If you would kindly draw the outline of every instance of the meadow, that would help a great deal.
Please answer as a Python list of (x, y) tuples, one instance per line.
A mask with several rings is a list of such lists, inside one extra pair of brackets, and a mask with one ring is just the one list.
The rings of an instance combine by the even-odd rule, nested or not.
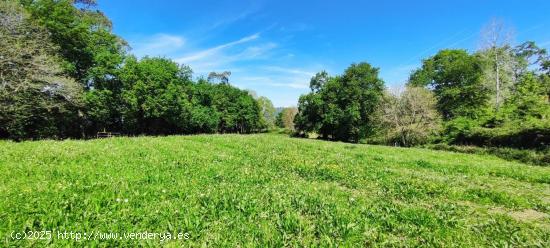
[[(119, 138), (94, 140), (42, 141), (18, 143), (0, 140), (0, 246), (98, 246), (103, 247), (126, 246), (158, 246), (259, 247), (333, 246), (354, 247), (377, 246), (433, 246), (448, 247), (517, 246), (550, 247), (550, 167), (533, 166), (485, 155), (465, 154), (416, 148), (402, 148), (332, 142), (293, 138), (275, 134), (213, 135)], [(186, 233), (184, 239), (92, 238), (63, 238), (54, 233), (71, 232), (88, 233)], [(55, 235), (50, 238), (16, 239), (12, 234), (34, 231), (51, 231)]]

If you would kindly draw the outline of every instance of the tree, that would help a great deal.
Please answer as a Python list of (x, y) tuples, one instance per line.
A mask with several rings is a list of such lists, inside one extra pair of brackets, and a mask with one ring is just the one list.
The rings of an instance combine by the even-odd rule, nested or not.
[(519, 78), (531, 68), (533, 68), (536, 73), (544, 73), (544, 66), (548, 59), (547, 53), (546, 49), (541, 48), (537, 46), (535, 42), (531, 41), (527, 41), (515, 47), (513, 50), (514, 55), (517, 61), (515, 71), (516, 78)]
[(489, 90), (481, 81), (483, 73), (481, 61), (477, 56), (471, 55), (463, 50), (442, 50), (434, 56), (423, 61), (422, 67), (412, 73), (407, 85), (414, 86), (428, 87), (434, 91), (437, 101), (437, 108), (445, 120), (449, 120), (458, 117), (476, 118), (484, 114), (489, 98)]
[(506, 92), (513, 83), (514, 79), (512, 78), (513, 74), (514, 62), (512, 51), (510, 44), (512, 37), (512, 31), (506, 27), (502, 21), (497, 19), (494, 19), (482, 29), (481, 35), (482, 35), (480, 56), (486, 60), (488, 65), (484, 75), (488, 81), (493, 80), (495, 87), (494, 86), (495, 98), (495, 108), (497, 113), (502, 102), (503, 92)]
[(190, 133), (193, 131), (188, 129), (191, 115), (190, 91), (189, 87), (192, 83), (190, 70), (186, 67), (164, 58), (152, 58), (146, 57), (139, 61), (134, 58), (128, 59), (118, 75), (123, 85), (122, 97), (124, 104), (124, 108), (122, 114), (126, 131), (136, 134), (149, 134), (160, 135), (180, 133)]
[(0, 63), (0, 137), (13, 139), (38, 138), (53, 138), (75, 137), (80, 135), (80, 110), (82, 106), (82, 96), (80, 88), (72, 79), (64, 76), (60, 66), (59, 59), (55, 55), (58, 48), (50, 42), (50, 37), (47, 31), (35, 23), (27, 12), (16, 3), (12, 1), (2, 1), (0, 5)]
[(258, 103), (260, 107), (262, 119), (262, 122), (264, 122), (267, 128), (270, 129), (275, 127), (276, 111), (270, 99), (266, 98), (268, 97), (260, 97), (255, 99)]
[(85, 122), (84, 131), (86, 135), (94, 137), (99, 130), (121, 131), (124, 129), (123, 124), (123, 119), (122, 114), (124, 102), (123, 101), (121, 91), (114, 91), (107, 89), (91, 89), (84, 93), (84, 99), (85, 105), (84, 114)]
[(541, 75), (540, 78), (543, 87), (547, 93), (548, 104), (549, 103), (550, 105), (550, 75), (548, 74), (543, 74), (545, 75)]
[(294, 121), (296, 116), (299, 110), (295, 107), (286, 107), (281, 110), (277, 116), (277, 126), (291, 131), (295, 131), (295, 126)]
[(315, 75), (315, 76), (311, 78), (310, 83), (310, 89), (314, 92), (318, 92), (330, 79), (330, 78), (327, 72), (323, 70)]
[(541, 62), (543, 71), (545, 71), (547, 76), (550, 76), (550, 59), (547, 58), (543, 61)]
[(208, 75), (208, 79), (207, 77), (208, 82), (210, 82), (214, 83), (218, 81), (221, 83), (225, 83), (225, 84), (229, 83), (229, 77), (231, 76), (231, 72), (229, 71), (225, 71), (220, 73), (214, 72), (210, 72)]
[(422, 87), (407, 87), (404, 92), (395, 94), (387, 92), (379, 108), (380, 114), (381, 125), (386, 134), (386, 139), (389, 144), (398, 144), (404, 146), (411, 146), (426, 143), (431, 135), (437, 133), (441, 126), (441, 119), (436, 107), (436, 98), (432, 92)]
[(127, 43), (112, 33), (110, 21), (95, 7), (96, 0), (10, 0), (0, 2), (0, 138), (22, 139), (27, 138), (61, 138), (90, 136), (103, 129), (131, 134), (150, 134), (155, 135), (197, 133), (228, 132), (250, 133), (264, 129), (267, 123), (273, 123), (273, 106), (267, 98), (261, 98), (262, 106), (247, 92), (229, 85), (229, 72), (211, 74), (210, 80), (218, 79), (222, 84), (213, 84), (201, 79), (196, 83), (192, 81), (192, 70), (168, 59), (147, 57), (139, 60), (132, 56), (126, 56)]
[(218, 131), (222, 133), (232, 132), (241, 133), (249, 133), (258, 131), (264, 128), (261, 119), (261, 110), (257, 101), (247, 91), (239, 89), (228, 84), (213, 84), (212, 101), (212, 105), (217, 111), (219, 113), (220, 119)]
[(97, 8), (96, 0), (19, 0), (30, 14), (32, 19), (49, 33), (52, 42), (59, 48), (56, 52), (59, 56), (63, 73), (79, 82), (81, 87), (85, 89), (84, 97), (85, 111), (83, 111), (85, 122), (84, 129), (87, 134), (94, 135), (96, 131), (106, 128), (110, 130), (120, 130), (122, 125), (121, 110), (122, 99), (121, 101), (122, 84), (116, 75), (125, 58), (128, 45), (124, 40), (112, 33), (112, 25), (109, 19)]
[(550, 104), (550, 60), (547, 53), (546, 49), (541, 48), (536, 45), (535, 42), (527, 41), (515, 47), (514, 52), (517, 62), (516, 64), (517, 66), (515, 70), (516, 78), (520, 78), (526, 74), (531, 73), (530, 68), (534, 68), (532, 72), (539, 76), (540, 87), (546, 91)]
[(550, 117), (550, 105), (548, 101), (547, 89), (543, 85), (538, 77), (533, 73), (527, 73), (522, 76), (509, 100), (506, 102), (505, 106), (510, 119), (515, 120), (525, 120), (529, 119), (548, 120)]
[[(324, 88), (329, 81), (334, 80), (334, 78), (329, 76), (326, 71), (321, 71), (311, 78), (310, 83), (310, 87), (311, 93), (300, 96), (298, 104), (298, 112), (294, 119), (294, 127), (303, 136), (310, 132), (317, 132), (322, 128), (324, 104), (319, 91)], [(281, 114), (281, 122), (280, 120), (281, 127), (285, 127), (282, 118)], [(322, 137), (326, 139), (327, 137)]]
[(335, 77), (329, 77), (324, 73), (320, 73), (312, 78), (311, 89), (311, 93), (300, 97), (298, 109), (299, 111), (295, 121), (298, 133), (304, 134), (308, 132), (318, 132), (321, 138), (345, 141), (356, 142), (372, 133), (374, 125), (373, 119), (374, 111), (380, 100), (384, 87), (383, 82), (378, 76), (378, 68), (373, 67), (367, 63), (353, 64), (347, 68), (343, 75)]
[(109, 84), (114, 72), (124, 59), (127, 43), (122, 39), (112, 33), (112, 25), (110, 21), (102, 12), (95, 8), (97, 4), (92, 0), (22, 0), (23, 5), (29, 10), (33, 19), (40, 25), (44, 27), (50, 32), (53, 43), (59, 47), (60, 54), (64, 61), (63, 67), (66, 72), (86, 87), (107, 87), (103, 84)]

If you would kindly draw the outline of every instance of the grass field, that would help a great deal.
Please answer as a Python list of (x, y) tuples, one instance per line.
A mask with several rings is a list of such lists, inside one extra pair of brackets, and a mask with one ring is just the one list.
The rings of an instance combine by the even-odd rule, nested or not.
[[(0, 247), (42, 245), (55, 247), (67, 245), (105, 246), (136, 245), (155, 246), (162, 244), (169, 246), (261, 246), (417, 246), (421, 245), (453, 247), (503, 246), (507, 245), (550, 247), (550, 167), (539, 167), (505, 161), (495, 157), (426, 150), (350, 144), (291, 138), (273, 134), (255, 135), (214, 135), (126, 138), (79, 141), (0, 142)], [(105, 240), (77, 240), (58, 236), (60, 231), (89, 233), (185, 233), (187, 239), (143, 239), (113, 238)], [(13, 239), (13, 232), (52, 231), (54, 237), (41, 239)]]

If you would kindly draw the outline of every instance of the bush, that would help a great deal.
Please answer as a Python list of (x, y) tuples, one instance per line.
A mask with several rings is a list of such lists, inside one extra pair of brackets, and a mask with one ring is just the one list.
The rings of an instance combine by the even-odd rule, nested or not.
[(462, 146), (450, 145), (442, 143), (437, 144), (425, 145), (424, 147), (429, 149), (449, 151), (463, 153), (475, 154), (488, 155), (492, 155), (508, 160), (514, 160), (530, 164), (537, 165), (546, 166), (550, 166), (550, 148), (548, 149), (537, 151), (538, 150), (516, 149), (510, 148), (488, 147), (466, 146)]
[(517, 130), (506, 128), (497, 128), (493, 129), (483, 128), (477, 128), (466, 137), (468, 143), (479, 146), (509, 147), (527, 149), (542, 149), (546, 147), (550, 144), (550, 129), (534, 127), (524, 128), (519, 127)]
[(473, 120), (469, 118), (461, 117), (454, 119), (445, 123), (443, 140), (449, 143), (458, 144), (463, 144), (468, 145), (468, 138), (470, 134), (475, 128), (479, 127), (479, 121)]
[(491, 128), (485, 127), (479, 124), (484, 121), (477, 120), (473, 120), (466, 118), (458, 118), (446, 123), (443, 141), (450, 144), (459, 145), (472, 145), (486, 147), (507, 147), (523, 149), (535, 149), (542, 150), (547, 148), (550, 144), (550, 123), (547, 123), (543, 120), (533, 119), (522, 121), (516, 121), (508, 122), (503, 126)]
[(380, 122), (378, 125), (381, 132), (385, 133), (386, 143), (391, 145), (408, 146), (414, 146), (428, 143), (432, 137), (440, 131), (441, 127), (441, 117), (436, 109), (436, 99), (432, 92), (424, 88), (408, 86), (402, 93), (395, 93), (387, 92), (378, 108), (378, 114)]

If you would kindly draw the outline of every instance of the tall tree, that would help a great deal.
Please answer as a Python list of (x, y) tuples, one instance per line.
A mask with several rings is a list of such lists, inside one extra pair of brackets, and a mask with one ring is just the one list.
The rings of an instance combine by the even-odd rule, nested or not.
[(513, 35), (511, 29), (506, 27), (503, 21), (498, 19), (493, 19), (481, 30), (481, 40), (480, 45), (481, 49), (480, 54), (488, 63), (488, 69), (485, 74), (487, 80), (493, 80), (494, 84), (495, 100), (495, 109), (498, 110), (502, 102), (503, 93), (506, 92), (513, 83), (514, 79), (512, 78), (513, 74), (514, 62), (516, 62), (513, 57), (512, 52), (511, 43)]
[(221, 84), (213, 84), (212, 101), (212, 106), (218, 111), (220, 118), (218, 131), (222, 133), (234, 132), (241, 133), (249, 133), (258, 131), (264, 127), (261, 121), (261, 112), (259, 104), (247, 91), (239, 89), (228, 84), (223, 83)]
[(110, 84), (116, 69), (122, 62), (128, 44), (122, 39), (112, 33), (112, 23), (103, 13), (96, 8), (96, 1), (92, 0), (20, 0), (31, 14), (33, 19), (49, 31), (53, 42), (60, 47), (60, 54), (64, 61), (63, 68), (69, 75), (87, 87), (103, 88)]
[(82, 99), (81, 89), (75, 81), (63, 75), (60, 65), (60, 59), (55, 55), (58, 49), (55, 45), (51, 43), (49, 33), (34, 22), (30, 15), (14, 1), (1, 1), (0, 7), (0, 137), (16, 139), (55, 137), (59, 138), (70, 137), (76, 137), (80, 135), (80, 118), (79, 114), (82, 106)]
[(266, 97), (262, 96), (257, 98), (256, 99), (260, 107), (262, 115), (262, 121), (265, 123), (266, 127), (270, 129), (275, 127), (276, 111), (274, 106), (270, 99)]
[(133, 58), (127, 60), (119, 75), (120, 79), (124, 86), (122, 94), (124, 102), (124, 109), (123, 114), (125, 125), (130, 133), (143, 134), (170, 134), (191, 132), (187, 129), (189, 125), (191, 104), (190, 103), (189, 88), (192, 83), (190, 70), (186, 67), (180, 66), (176, 63), (170, 60), (163, 58), (152, 58), (146, 57), (139, 61)]
[(432, 57), (424, 60), (421, 68), (413, 72), (407, 85), (414, 86), (430, 87), (434, 91), (437, 101), (437, 106), (444, 119), (448, 120), (461, 116), (471, 118), (478, 118), (487, 105), (489, 97), (489, 90), (481, 81), (483, 76), (482, 63), (478, 57), (469, 54), (463, 50), (442, 50)]

